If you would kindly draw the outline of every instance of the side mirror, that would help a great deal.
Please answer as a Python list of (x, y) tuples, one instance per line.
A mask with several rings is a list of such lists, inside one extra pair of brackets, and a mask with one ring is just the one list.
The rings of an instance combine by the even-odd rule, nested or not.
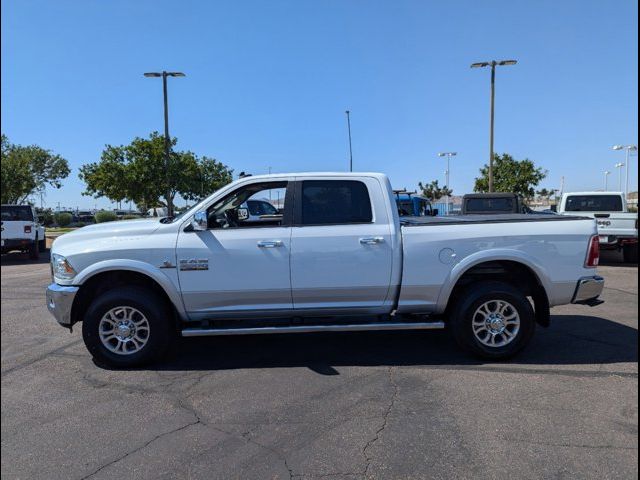
[(237, 218), (238, 220), (243, 221), (249, 219), (249, 210), (246, 208), (238, 208), (237, 211)]
[(194, 231), (203, 231), (207, 230), (208, 225), (207, 216), (207, 211), (197, 211), (194, 215), (191, 225)]
[(435, 208), (431, 210), (431, 216), (438, 216), (439, 212), (439, 209)]

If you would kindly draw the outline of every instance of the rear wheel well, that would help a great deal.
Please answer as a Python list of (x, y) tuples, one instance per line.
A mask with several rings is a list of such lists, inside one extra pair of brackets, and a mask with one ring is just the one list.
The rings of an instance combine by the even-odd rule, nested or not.
[(529, 267), (521, 263), (514, 261), (501, 260), (481, 263), (470, 268), (459, 278), (450, 295), (447, 308), (448, 313), (467, 287), (475, 282), (497, 281), (507, 283), (521, 292), (527, 297), (531, 297), (534, 303), (536, 315), (536, 320), (540, 325), (545, 327), (549, 325), (549, 306), (547, 294), (536, 273)]
[(145, 274), (129, 270), (114, 270), (99, 273), (89, 278), (80, 288), (74, 300), (71, 313), (71, 320), (73, 324), (83, 320), (84, 315), (92, 301), (97, 297), (107, 291), (120, 287), (135, 286), (144, 288), (154, 293), (165, 302), (170, 321), (177, 325), (177, 313), (173, 304), (164, 290), (154, 279)]

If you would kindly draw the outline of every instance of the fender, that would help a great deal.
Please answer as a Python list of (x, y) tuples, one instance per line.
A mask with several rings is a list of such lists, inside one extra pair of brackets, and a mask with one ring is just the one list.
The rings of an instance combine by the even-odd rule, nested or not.
[(519, 250), (507, 249), (493, 249), (477, 252), (465, 258), (454, 266), (451, 270), (440, 291), (437, 303), (437, 312), (443, 312), (446, 308), (447, 304), (452, 291), (459, 279), (471, 268), (482, 263), (493, 261), (511, 261), (525, 265), (532, 270), (537, 277), (545, 291), (547, 297), (553, 291), (549, 279), (550, 278), (545, 268), (536, 259), (525, 253)]
[(182, 300), (182, 296), (173, 283), (160, 269), (147, 263), (141, 261), (128, 259), (109, 259), (92, 264), (80, 272), (74, 279), (73, 284), (79, 286), (95, 275), (103, 272), (121, 270), (138, 272), (149, 277), (158, 283), (167, 295), (182, 320), (186, 320), (188, 317)]

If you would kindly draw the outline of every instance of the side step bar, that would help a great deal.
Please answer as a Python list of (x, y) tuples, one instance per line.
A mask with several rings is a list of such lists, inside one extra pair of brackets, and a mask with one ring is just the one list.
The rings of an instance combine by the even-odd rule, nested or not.
[(435, 329), (445, 329), (445, 323), (441, 321), (435, 322), (418, 322), (396, 323), (382, 323), (335, 325), (309, 325), (266, 327), (240, 328), (217, 328), (209, 329), (193, 328), (183, 329), (181, 333), (183, 337), (208, 336), (233, 335), (262, 334), (297, 333), (324, 332), (359, 331), (394, 330)]

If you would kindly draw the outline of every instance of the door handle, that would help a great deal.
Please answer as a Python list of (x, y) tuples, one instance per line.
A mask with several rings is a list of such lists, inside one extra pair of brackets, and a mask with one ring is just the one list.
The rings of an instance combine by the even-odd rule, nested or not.
[(369, 245), (376, 244), (384, 242), (384, 238), (382, 237), (367, 237), (363, 238), (360, 238), (359, 240), (361, 244), (365, 245)]
[(284, 243), (280, 240), (266, 241), (262, 240), (264, 241), (258, 241), (256, 245), (260, 248), (269, 248), (282, 247)]

